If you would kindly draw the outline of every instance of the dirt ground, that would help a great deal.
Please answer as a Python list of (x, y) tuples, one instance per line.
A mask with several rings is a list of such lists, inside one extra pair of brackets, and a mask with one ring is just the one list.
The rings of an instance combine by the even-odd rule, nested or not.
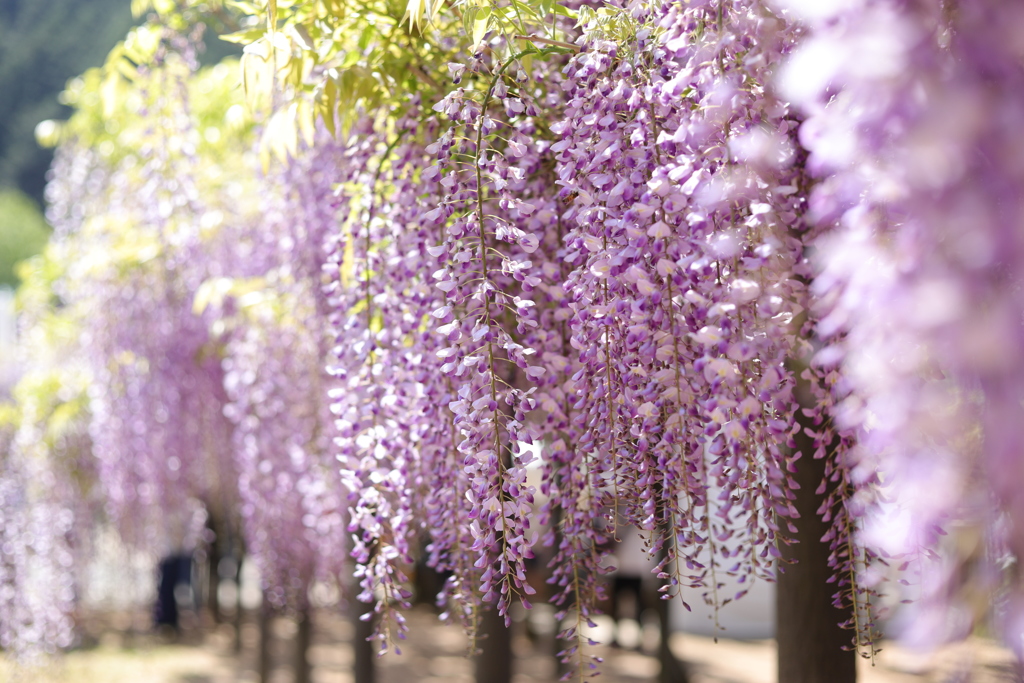
[[(145, 623), (145, 617), (122, 619), (94, 619), (89, 647), (77, 648), (42, 668), (18, 671), (0, 657), (0, 683), (258, 683), (256, 668), (257, 626), (252, 618), (243, 622), (241, 655), (233, 653), (234, 629), (230, 624), (189, 629), (178, 642), (148, 633), (131, 634), (131, 622)], [(1009, 653), (989, 641), (977, 640), (929, 656), (915, 655), (889, 643), (873, 665), (861, 661), (861, 683), (1005, 683), (1021, 681)], [(410, 635), (401, 655), (390, 654), (378, 660), (378, 683), (472, 683), (472, 662), (465, 658), (466, 640), (459, 627), (441, 625), (429, 609), (418, 608), (409, 615)], [(676, 655), (687, 664), (692, 683), (775, 683), (775, 651), (773, 641), (739, 641), (720, 638), (716, 644), (711, 638), (676, 633), (670, 642)], [(351, 626), (335, 612), (321, 609), (316, 615), (314, 643), (310, 653), (314, 683), (352, 683)], [(655, 680), (660, 667), (654, 653), (658, 635), (649, 628), (640, 629), (633, 623), (632, 648), (597, 647), (595, 653), (605, 658), (598, 680), (608, 683), (637, 683)], [(515, 670), (513, 683), (547, 683), (558, 678), (549, 640), (528, 638), (525, 634), (514, 637)], [(292, 683), (291, 671), (287, 668), (295, 623), (283, 617), (275, 619), (272, 683)], [(599, 623), (598, 637), (606, 636), (610, 623)]]

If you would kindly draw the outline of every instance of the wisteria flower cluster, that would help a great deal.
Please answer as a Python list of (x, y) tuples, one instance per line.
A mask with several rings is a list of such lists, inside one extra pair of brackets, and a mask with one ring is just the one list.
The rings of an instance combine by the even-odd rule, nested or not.
[[(563, 46), (526, 48), (501, 61), (477, 57), (451, 71), (457, 86), (432, 108), (442, 126), (425, 150), (437, 160), (423, 171), (413, 194), (388, 191), (372, 202), (354, 246), (356, 268), (366, 274), (349, 280), (347, 335), (358, 329), (362, 373), (373, 372), (371, 401), (345, 389), (342, 443), (364, 444), (358, 460), (346, 454), (373, 522), (362, 526), (376, 544), (395, 543), (419, 504), (409, 477), (425, 464), (448, 499), (448, 519), (428, 514), (421, 522), (431, 536), (430, 557), (451, 572), (466, 616), (495, 599), (503, 615), (514, 596), (529, 604), (524, 565), (539, 538), (534, 520), (543, 518), (549, 529), (542, 540), (555, 546), (554, 600), (577, 614), (565, 656), (579, 655), (584, 623), (598, 595), (602, 554), (622, 521), (648, 531), (659, 574), (671, 586), (704, 586), (708, 602), (718, 607), (736, 596), (717, 595), (725, 574), (770, 579), (791, 518), (792, 437), (799, 428), (791, 361), (807, 356), (806, 282), (811, 272), (804, 253), (805, 172), (797, 162), (796, 119), (764, 83), (796, 39), (796, 32), (758, 3), (728, 3), (716, 8), (667, 5), (655, 12), (639, 4), (619, 11), (618, 21), (633, 28), (632, 42), (619, 46), (596, 29), (581, 36), (579, 54), (567, 60)], [(404, 363), (384, 352), (379, 341), (402, 331), (406, 320), (419, 326), (394, 339), (442, 363), (414, 380), (428, 397), (448, 396), (448, 419), (437, 420), (433, 408), (420, 413), (387, 378)], [(431, 421), (434, 434), (397, 450), (381, 425), (386, 406)], [(387, 586), (407, 558), (408, 545), (394, 548), (392, 568), (380, 570), (381, 554), (356, 557)], [(544, 442), (543, 482), (537, 492), (527, 483), (533, 441)], [(417, 316), (403, 310), (422, 293), (426, 299)], [(373, 412), (356, 426), (353, 402)], [(447, 559), (468, 554), (476, 573)], [(389, 225), (389, 211), (416, 212)], [(437, 264), (410, 270), (410, 257)], [(532, 76), (521, 64), (536, 54)], [(385, 294), (392, 286), (405, 295), (390, 300)], [(478, 87), (458, 86), (472, 76)]]
[[(70, 470), (60, 468), (48, 448), (42, 413), (46, 407), (26, 400), (22, 405), (25, 412), (20, 429), (0, 431), (0, 444), (8, 455), (0, 461), (0, 572), (0, 646), (22, 661), (33, 661), (40, 656), (72, 645), (75, 636), (72, 618), (78, 584), (75, 569), (77, 531), (81, 530), (83, 520), (73, 506), (82, 497), (74, 495)], [(71, 443), (64, 456), (76, 454)]]
[[(157, 92), (150, 106), (155, 130), (134, 155), (113, 166), (89, 151), (67, 161), (69, 168), (50, 185), (51, 210), (49, 215), (59, 236), (88, 241), (88, 251), (72, 265), (62, 285), (67, 301), (102, 323), (86, 327), (81, 343), (93, 365), (94, 388), (90, 405), (92, 449), (98, 463), (99, 478), (106, 490), (109, 514), (136, 540), (154, 537), (150, 526), (170, 520), (183, 493), (219, 506), (223, 487), (236, 477), (229, 461), (217, 456), (230, 450), (231, 429), (222, 412), (226, 401), (221, 363), (210, 343), (209, 322), (193, 314), (193, 293), (209, 274), (198, 255), (203, 250), (201, 217), (206, 213), (192, 174), (184, 170), (196, 164), (194, 137), (183, 88), (188, 66), (159, 70), (150, 86)], [(139, 265), (125, 273), (123, 256)]]
[(810, 37), (787, 65), (782, 91), (808, 114), (800, 136), (810, 153), (809, 166), (821, 179), (811, 199), (816, 219), (838, 225), (822, 248), (822, 269), (814, 288), (824, 315), (819, 333), (836, 341), (821, 363), (842, 369), (834, 421), (855, 440), (853, 483), (883, 471), (886, 497), (878, 502), (865, 497), (856, 512), (867, 520), (870, 545), (910, 559), (919, 576), (920, 605), (905, 626), (912, 639), (931, 644), (965, 636), (984, 615), (994, 595), (1001, 606), (998, 620), (1010, 644), (1021, 653), (1020, 587), (1014, 582), (1006, 595), (1004, 569), (1020, 556), (1018, 471), (1021, 375), (1019, 267), (1021, 244), (1022, 174), (1015, 155), (1024, 108), (1019, 34), (1024, 14), (1005, 3), (873, 2), (777, 3), (810, 28)]

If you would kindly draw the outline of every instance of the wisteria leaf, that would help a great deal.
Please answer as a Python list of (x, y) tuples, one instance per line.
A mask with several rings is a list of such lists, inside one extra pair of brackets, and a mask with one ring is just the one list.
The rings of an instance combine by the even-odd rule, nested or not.
[(488, 6), (480, 9), (477, 13), (473, 21), (472, 36), (473, 45), (479, 45), (483, 40), (489, 28), (490, 24), (491, 10)]

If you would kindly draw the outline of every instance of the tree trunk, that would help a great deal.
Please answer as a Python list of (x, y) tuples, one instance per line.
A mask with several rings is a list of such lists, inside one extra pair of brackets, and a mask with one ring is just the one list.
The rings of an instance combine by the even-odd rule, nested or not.
[(214, 533), (214, 538), (207, 548), (207, 577), (206, 588), (207, 592), (206, 599), (207, 607), (212, 617), (214, 624), (220, 624), (224, 621), (219, 600), (219, 588), (220, 582), (219, 567), (222, 556), (221, 551), (223, 540), (222, 535), (216, 529), (211, 516), (209, 524)]
[(259, 629), (258, 656), (258, 673), (260, 683), (269, 683), (271, 670), (272, 628), (272, 613), (269, 601), (265, 593), (258, 613)]
[[(688, 672), (684, 663), (677, 658), (671, 648), (672, 626), (670, 616), (670, 602), (680, 598), (663, 599), (663, 593), (656, 593), (656, 609), (659, 625), (659, 634), (658, 657), (660, 665), (658, 683), (689, 683)], [(677, 533), (675, 529), (667, 528), (668, 524), (662, 524), (659, 529), (664, 537)], [(659, 553), (659, 560), (664, 560), (666, 556), (666, 548), (662, 547)], [(662, 495), (662, 490), (659, 485), (658, 496)], [(644, 589), (642, 584), (640, 596), (644, 595)]]
[(243, 644), (242, 636), (243, 618), (242, 577), (242, 564), (244, 560), (244, 555), (239, 546), (237, 553), (234, 579), (236, 591), (236, 602), (234, 616), (234, 626), (235, 630), (234, 645), (234, 651), (236, 655), (241, 653)]
[(657, 683), (690, 683), (685, 666), (675, 655), (671, 648), (670, 601), (660, 599), (662, 594), (658, 594), (658, 601), (657, 610), (660, 631), (659, 640), (658, 657), (660, 664), (660, 671)]
[[(782, 556), (797, 563), (785, 565), (779, 576), (776, 595), (776, 635), (778, 646), (778, 682), (783, 683), (856, 683), (856, 653), (849, 649), (853, 637), (851, 632), (838, 626), (851, 616), (832, 605), (833, 584), (827, 583), (833, 572), (828, 566), (829, 546), (821, 541), (829, 527), (816, 512), (825, 497), (814, 494), (824, 476), (825, 461), (813, 459), (813, 440), (802, 432), (796, 439), (797, 450), (804, 455), (796, 462), (795, 482), (799, 485), (794, 503), (801, 518), (794, 521), (797, 528), (796, 543), (782, 547)], [(803, 406), (811, 401), (802, 379), (797, 388)], [(800, 426), (806, 426), (806, 421), (800, 416)]]
[[(506, 627), (504, 619), (493, 605), (488, 609), (482, 607), (478, 629), (478, 640), (479, 654), (475, 654), (475, 683), (511, 683), (512, 673), (511, 629)], [(512, 462), (511, 443), (502, 442), (500, 457), (505, 468), (511, 467)], [(505, 380), (509, 387), (520, 386), (521, 374), (516, 366), (512, 365)], [(512, 407), (501, 401), (501, 413), (505, 419), (512, 419)], [(501, 531), (495, 542), (500, 543)], [(500, 496), (504, 499), (505, 493)]]
[(475, 656), (475, 683), (511, 683), (512, 673), (511, 628), (506, 628), (503, 617), (499, 615), (496, 608), (482, 610), (479, 628), (480, 638), (478, 642), (481, 652)]
[[(349, 610), (353, 631), (352, 646), (354, 653), (353, 674), (355, 683), (376, 683), (374, 644), (371, 640), (374, 628), (373, 616), (373, 607), (360, 602), (352, 598)], [(372, 616), (364, 621), (360, 617), (368, 613)]]
[(294, 645), (294, 683), (311, 683), (311, 668), (309, 660), (309, 652), (312, 642), (312, 632), (313, 628), (311, 607), (305, 603), (296, 614), (297, 627)]

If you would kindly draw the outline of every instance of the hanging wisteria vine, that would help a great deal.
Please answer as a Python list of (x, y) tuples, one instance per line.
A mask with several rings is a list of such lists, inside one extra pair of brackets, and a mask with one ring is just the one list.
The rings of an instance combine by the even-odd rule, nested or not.
[(337, 476), (331, 444), (332, 426), (326, 368), (330, 348), (326, 320), (326, 296), (319, 286), (328, 251), (325, 244), (345, 207), (333, 199), (332, 188), (347, 165), (341, 146), (327, 142), (283, 172), (263, 178), (263, 205), (258, 220), (227, 227), (218, 237), (229, 244), (225, 273), (231, 276), (207, 282), (207, 290), (221, 290), (220, 318), (225, 323), (219, 339), (224, 345), (225, 386), (230, 400), (224, 411), (235, 425), (232, 451), (237, 469), (243, 531), (251, 554), (258, 566), (267, 598), (275, 605), (306, 609), (309, 591), (314, 580), (339, 580), (347, 557), (345, 492)]
[(1020, 88), (1024, 74), (1017, 36), (1024, 20), (1020, 10), (997, 2), (955, 3), (824, 3), (820, 7), (784, 2), (811, 30), (811, 37), (787, 66), (783, 91), (810, 116), (800, 137), (811, 153), (810, 166), (822, 179), (811, 201), (816, 219), (839, 226), (823, 248), (823, 272), (814, 287), (825, 316), (820, 333), (837, 340), (821, 363), (843, 370), (836, 422), (857, 443), (852, 482), (864, 481), (883, 471), (889, 502), (879, 505), (866, 496), (852, 512), (868, 521), (872, 546), (911, 559), (919, 578), (920, 603), (903, 627), (914, 640), (929, 644), (966, 636), (985, 613), (974, 595), (1001, 595), (998, 621), (1009, 643), (1021, 654), (1020, 586), (1014, 580), (1006, 591), (1004, 571), (1020, 553), (1018, 473), (1021, 364), (1020, 334), (1021, 170), (1014, 158), (1024, 106)]

